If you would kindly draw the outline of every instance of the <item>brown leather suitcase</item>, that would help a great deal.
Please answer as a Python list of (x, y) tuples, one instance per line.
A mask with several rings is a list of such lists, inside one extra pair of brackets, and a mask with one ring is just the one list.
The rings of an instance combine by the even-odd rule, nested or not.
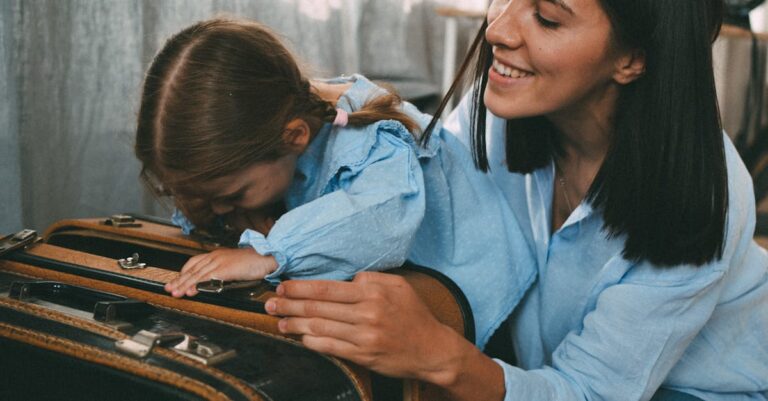
[[(31, 233), (25, 240), (23, 233), (5, 238), (5, 247), (20, 247), (24, 241), (35, 244), (5, 253), (0, 259), (0, 271), (32, 279), (50, 280), (63, 284), (103, 291), (161, 307), (210, 318), (276, 337), (281, 337), (276, 325), (277, 319), (264, 313), (263, 302), (273, 294), (273, 288), (263, 282), (251, 283), (245, 288), (231, 288), (230, 283), (210, 283), (214, 288), (193, 298), (175, 299), (163, 291), (164, 284), (174, 277), (189, 257), (222, 246), (210, 238), (183, 236), (178, 228), (161, 219), (144, 216), (115, 215), (109, 218), (66, 220), (53, 224), (37, 241)], [(453, 328), (472, 341), (474, 336), (471, 312), (462, 293), (448, 278), (436, 271), (414, 266), (407, 266), (389, 271), (403, 276), (418, 292), (439, 320)], [(371, 373), (352, 364), (331, 358), (346, 370), (354, 382), (359, 384), (361, 399), (376, 401), (393, 399), (429, 401), (446, 398), (437, 388), (414, 381), (389, 379)]]
[(272, 401), (335, 400), (358, 401), (369, 399), (362, 385), (346, 366), (333, 359), (305, 349), (297, 341), (173, 309), (161, 307), (92, 289), (49, 281), (38, 281), (7, 273), (0, 273), (0, 372), (0, 400), (141, 400)]

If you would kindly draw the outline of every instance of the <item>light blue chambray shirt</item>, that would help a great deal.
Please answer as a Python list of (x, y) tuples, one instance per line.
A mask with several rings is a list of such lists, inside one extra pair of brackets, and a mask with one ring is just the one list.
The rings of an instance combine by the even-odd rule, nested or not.
[[(580, 204), (557, 232), (551, 233), (551, 210), (554, 174), (554, 165), (524, 175), (511, 173), (505, 168), (504, 121), (489, 114), (487, 144), (492, 178), (503, 192), (536, 256), (538, 278), (510, 319), (512, 340), (519, 368), (497, 360), (504, 370), (507, 391), (505, 400), (649, 400), (659, 386), (691, 394), (705, 400), (765, 400), (768, 392), (768, 256), (752, 239), (755, 222), (755, 209), (751, 179), (730, 141), (725, 137), (729, 190), (726, 243), (722, 260), (701, 267), (681, 266), (670, 269), (658, 269), (648, 263), (632, 263), (622, 258), (623, 237), (607, 240), (602, 216), (585, 203)], [(457, 134), (466, 145), (469, 130), (468, 101), (467, 96), (446, 122), (445, 128)]]
[[(281, 279), (349, 279), (359, 271), (378, 270), (400, 266), (405, 260), (440, 271), (460, 286), (469, 301), (474, 317), (477, 345), (482, 348), (493, 332), (513, 310), (535, 277), (534, 258), (503, 196), (488, 175), (476, 170), (467, 148), (452, 135), (445, 133), (438, 125), (426, 148), (420, 147), (401, 123), (393, 121), (383, 121), (363, 127), (334, 127), (326, 123), (297, 161), (297, 173), (286, 197), (288, 212), (279, 218), (267, 236), (248, 229), (241, 235), (240, 246), (251, 246), (262, 255), (274, 255), (280, 267), (266, 278), (276, 284)], [(342, 95), (337, 106), (350, 112), (359, 109), (368, 99), (384, 91), (360, 75), (329, 81), (337, 83), (350, 81), (354, 84)], [(404, 109), (423, 129), (432, 119), (406, 102)], [(173, 220), (188, 232), (193, 227), (177, 212)]]

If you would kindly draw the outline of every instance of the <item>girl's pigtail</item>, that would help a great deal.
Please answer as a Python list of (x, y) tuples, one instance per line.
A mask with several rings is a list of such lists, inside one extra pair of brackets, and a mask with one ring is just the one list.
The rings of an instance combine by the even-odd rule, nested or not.
[(415, 135), (420, 133), (420, 127), (412, 118), (402, 111), (401, 105), (402, 101), (400, 97), (395, 93), (389, 92), (387, 94), (373, 98), (367, 101), (360, 110), (350, 113), (348, 117), (348, 124), (352, 126), (358, 126), (371, 124), (381, 120), (394, 120), (403, 124), (408, 131)]

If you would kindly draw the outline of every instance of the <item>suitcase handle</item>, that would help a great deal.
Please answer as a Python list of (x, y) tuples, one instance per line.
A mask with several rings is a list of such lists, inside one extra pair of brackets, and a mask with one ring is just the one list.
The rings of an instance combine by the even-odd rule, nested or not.
[(37, 299), (87, 312), (93, 312), (94, 320), (110, 323), (115, 322), (131, 322), (145, 318), (156, 311), (155, 307), (147, 303), (108, 293), (52, 281), (34, 281), (30, 282), (12, 282), (9, 292), (10, 298), (22, 301)]

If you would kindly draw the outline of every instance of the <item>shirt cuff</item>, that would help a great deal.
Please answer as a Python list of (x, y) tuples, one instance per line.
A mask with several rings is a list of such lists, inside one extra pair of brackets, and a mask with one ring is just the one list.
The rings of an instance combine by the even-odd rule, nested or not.
[(195, 229), (195, 225), (188, 220), (179, 209), (175, 209), (172, 215), (171, 219), (173, 224), (180, 227), (184, 235), (189, 235)]
[(279, 265), (275, 271), (263, 278), (275, 286), (281, 282), (281, 277), (287, 268), (288, 260), (285, 254), (275, 246), (262, 234), (254, 230), (246, 229), (241, 235), (239, 242), (239, 247), (253, 247), (260, 255), (267, 256), (273, 256)]

